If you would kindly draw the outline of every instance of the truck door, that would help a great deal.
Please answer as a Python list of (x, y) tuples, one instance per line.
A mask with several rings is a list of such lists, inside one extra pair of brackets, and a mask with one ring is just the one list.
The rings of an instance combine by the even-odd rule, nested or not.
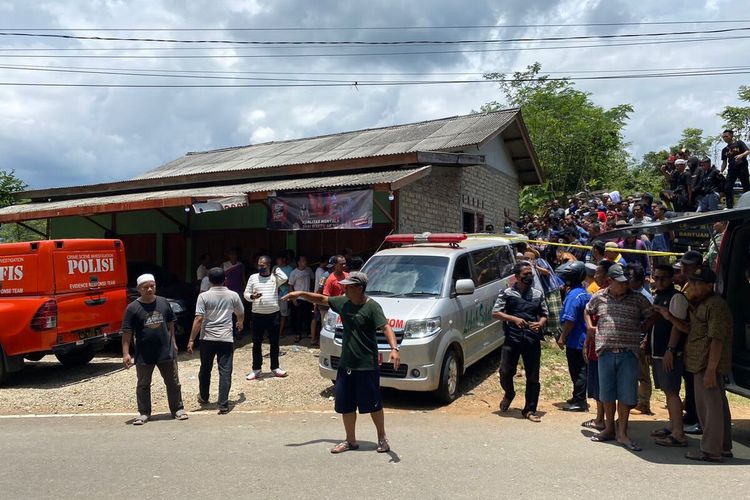
[(64, 335), (63, 343), (119, 331), (124, 310), (127, 304), (126, 293), (127, 274), (124, 250), (121, 242), (114, 240), (63, 240), (55, 242), (53, 261), (58, 312), (58, 335)]

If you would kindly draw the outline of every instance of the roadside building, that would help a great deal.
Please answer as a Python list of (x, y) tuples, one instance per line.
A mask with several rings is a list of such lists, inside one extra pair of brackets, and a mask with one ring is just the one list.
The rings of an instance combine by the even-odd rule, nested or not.
[[(39, 219), (48, 219), (47, 238), (114, 237), (124, 240), (128, 260), (158, 264), (190, 282), (200, 254), (223, 255), (228, 248), (241, 247), (247, 259), (260, 250), (272, 253), (289, 248), (310, 256), (333, 254), (346, 247), (356, 254), (371, 255), (389, 232), (476, 232), (488, 226), (502, 227), (506, 208), (514, 218), (518, 216), (518, 194), (522, 186), (539, 184), (542, 179), (536, 156), (519, 109), (511, 109), (491, 113), (466, 115), (403, 125), (191, 153), (128, 180), (94, 185), (31, 190), (16, 194), (19, 203), (0, 210), (0, 223), (19, 223)], [(289, 221), (291, 214), (314, 221), (305, 228)], [(336, 217), (322, 209), (337, 205)], [(347, 229), (321, 229), (332, 225)]]

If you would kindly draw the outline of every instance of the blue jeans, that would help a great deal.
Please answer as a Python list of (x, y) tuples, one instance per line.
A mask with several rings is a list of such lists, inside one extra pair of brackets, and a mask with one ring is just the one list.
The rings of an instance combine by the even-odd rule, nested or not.
[(219, 388), (218, 407), (221, 409), (228, 409), (229, 397), (233, 367), (233, 354), (234, 346), (232, 342), (201, 340), (200, 345), (200, 360), (201, 362), (198, 376), (199, 380), (199, 395), (204, 401), (208, 401), (211, 375), (214, 358), (216, 358), (219, 372)]
[(640, 367), (638, 355), (634, 351), (626, 350), (618, 352), (610, 350), (603, 350), (599, 355), (598, 365), (599, 377), (599, 400), (605, 403), (618, 401), (622, 404), (630, 406), (636, 406), (638, 398), (638, 378)]
[(705, 212), (714, 211), (718, 210), (719, 202), (719, 195), (714, 192), (702, 196), (698, 202), (697, 212)]

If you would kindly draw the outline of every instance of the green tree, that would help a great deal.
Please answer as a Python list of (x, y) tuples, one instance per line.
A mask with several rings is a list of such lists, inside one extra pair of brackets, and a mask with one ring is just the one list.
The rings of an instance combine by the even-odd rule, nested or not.
[[(750, 106), (726, 106), (719, 115), (725, 122), (724, 127), (735, 131), (735, 136), (743, 139), (747, 138), (750, 133)], [(739, 86), (738, 95), (739, 99), (750, 104), (750, 86)]]
[(27, 184), (15, 175), (15, 171), (10, 171), (0, 170), (0, 208), (13, 204), (15, 200), (13, 193), (20, 191), (22, 191), (27, 188)]
[(685, 128), (682, 133), (677, 146), (674, 148), (679, 150), (683, 149), (687, 149), (693, 154), (699, 157), (708, 156), (712, 153), (712, 148), (719, 138), (718, 136), (703, 137), (703, 130), (698, 128)]
[[(17, 202), (13, 194), (14, 192), (22, 191), (28, 187), (26, 183), (15, 175), (15, 171), (10, 171), (0, 170), (0, 208), (8, 206)], [(41, 235), (20, 225), (11, 223), (0, 226), (0, 241), (10, 242), (25, 241), (30, 241), (42, 239)], [(24, 224), (33, 229), (42, 233), (46, 232), (46, 220), (35, 220)]]
[(507, 105), (520, 108), (536, 151), (545, 180), (544, 185), (525, 188), (520, 197), (523, 210), (532, 209), (554, 197), (586, 190), (609, 189), (617, 179), (626, 176), (630, 158), (626, 150), (622, 131), (633, 108), (627, 103), (607, 109), (592, 103), (589, 93), (575, 89), (573, 83), (566, 79), (552, 79), (547, 75), (541, 75), (541, 65), (535, 62), (524, 71), (515, 73), (509, 78), (499, 73), (490, 73), (483, 75), (486, 79), (498, 81), (505, 98), (506, 104), (495, 101), (485, 104), (481, 109), (486, 112), (501, 109)]

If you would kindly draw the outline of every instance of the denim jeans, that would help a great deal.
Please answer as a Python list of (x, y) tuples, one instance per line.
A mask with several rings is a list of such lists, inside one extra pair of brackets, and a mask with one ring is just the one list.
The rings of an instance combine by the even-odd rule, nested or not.
[(718, 210), (719, 204), (719, 195), (714, 192), (701, 196), (698, 202), (697, 212), (705, 212), (714, 211)]
[(500, 376), (501, 385), (505, 393), (505, 397), (511, 400), (515, 397), (514, 379), (517, 369), (519, 358), (523, 360), (526, 376), (525, 404), (522, 411), (523, 415), (536, 412), (541, 388), (539, 381), (541, 356), (541, 345), (539, 340), (524, 336), (525, 338), (508, 340), (507, 336), (505, 343), (501, 349)]
[(208, 401), (211, 376), (214, 359), (216, 357), (219, 375), (219, 385), (218, 408), (227, 410), (229, 401), (229, 394), (231, 387), (231, 382), (233, 367), (233, 355), (234, 347), (233, 342), (219, 341), (201, 340), (200, 345), (200, 366), (198, 378), (199, 378), (199, 395), (204, 401)]
[(178, 374), (178, 366), (176, 360), (169, 360), (155, 364), (136, 365), (137, 383), (136, 391), (138, 410), (140, 414), (150, 416), (152, 411), (151, 396), (152, 375), (155, 367), (157, 367), (166, 385), (169, 409), (173, 416), (178, 411), (184, 409), (181, 393), (181, 386)]
[(253, 342), (252, 353), (252, 370), (261, 370), (263, 360), (262, 355), (262, 344), (264, 336), (268, 335), (270, 346), (270, 358), (271, 370), (279, 369), (279, 318), (280, 314), (278, 313), (266, 314), (252, 313), (252, 338)]

